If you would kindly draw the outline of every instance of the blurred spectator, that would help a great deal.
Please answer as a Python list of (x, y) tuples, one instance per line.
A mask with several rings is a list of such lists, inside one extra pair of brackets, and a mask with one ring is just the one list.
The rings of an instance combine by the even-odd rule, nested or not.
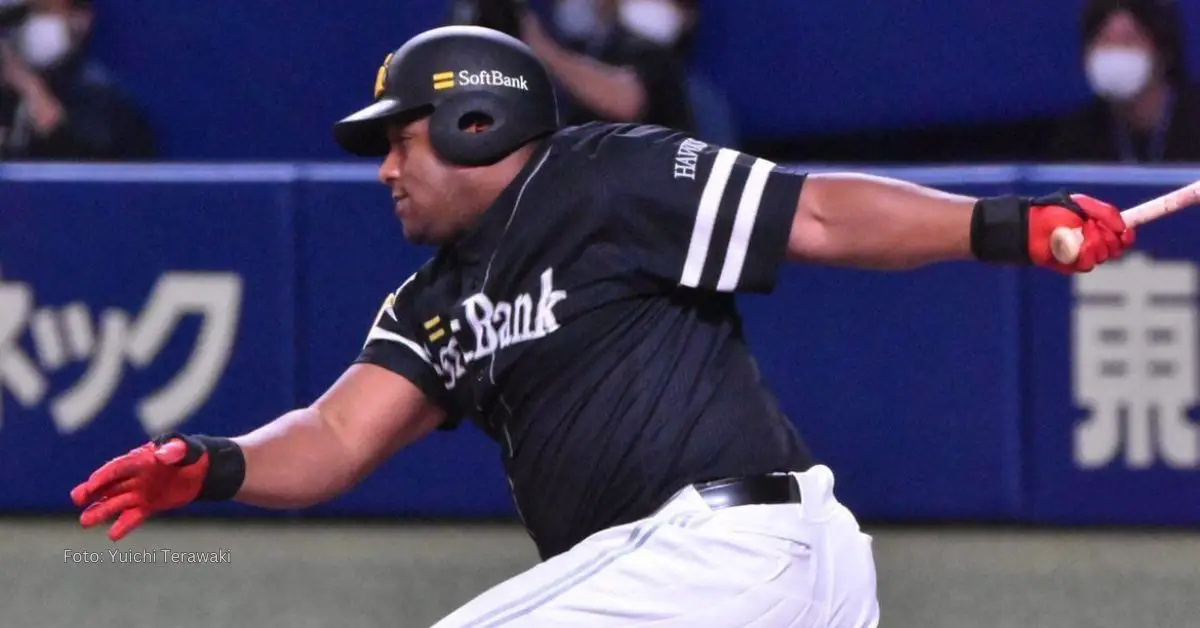
[(702, 72), (689, 66), (699, 14), (699, 0), (622, 0), (618, 12), (620, 24), (635, 35), (670, 50), (684, 71), (684, 85), (694, 128), (693, 133), (699, 138), (722, 146), (737, 147), (738, 133), (730, 105), (724, 93)]
[(13, 25), (0, 33), (0, 159), (19, 160), (115, 160), (148, 158), (154, 155), (152, 135), (144, 118), (112, 81), (102, 66), (88, 56), (87, 47), (92, 29), (93, 14), (90, 0), (31, 0), (18, 6), (10, 1), (7, 20)]
[(695, 17), (695, 10), (685, 10), (670, 0), (556, 0), (553, 4), (554, 29), (560, 37), (552, 37), (532, 11), (524, 15), (521, 26), (521, 37), (542, 60), (561, 86), (560, 98), (566, 124), (577, 124), (594, 120), (656, 124), (689, 132), (696, 132), (684, 65), (672, 43), (688, 30)]
[(1200, 161), (1200, 93), (1189, 81), (1185, 70), (1182, 19), (1173, 0), (1088, 0), (1084, 9), (1082, 23), (1085, 74), (1095, 97), (1091, 103), (1063, 120), (1046, 156), (1052, 161), (1125, 162)]

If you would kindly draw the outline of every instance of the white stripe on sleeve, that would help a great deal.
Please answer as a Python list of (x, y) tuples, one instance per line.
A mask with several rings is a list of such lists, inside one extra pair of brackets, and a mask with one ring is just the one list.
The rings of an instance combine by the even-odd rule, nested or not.
[(718, 151), (701, 196), (690, 242), (681, 277), (680, 284), (689, 287), (698, 287), (707, 257), (713, 230), (722, 198), (736, 159), (740, 153), (731, 149), (723, 148)]
[(770, 173), (776, 164), (763, 159), (758, 159), (754, 162), (742, 192), (723, 267), (717, 285), (718, 291), (733, 291), (739, 283), (761, 200)]
[(430, 357), (422, 347), (413, 341), (398, 334), (383, 329), (379, 327), (375, 327), (371, 329), (364, 346), (374, 340), (379, 339), (398, 343), (407, 347), (425, 362), (432, 365)]

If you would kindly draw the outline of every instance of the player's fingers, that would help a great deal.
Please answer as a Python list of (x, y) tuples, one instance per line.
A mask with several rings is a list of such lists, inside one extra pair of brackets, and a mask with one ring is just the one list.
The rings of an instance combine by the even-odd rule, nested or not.
[(1120, 233), (1125, 230), (1126, 226), (1119, 210), (1112, 205), (1085, 195), (1077, 194), (1071, 196), (1090, 218), (1097, 221), (1115, 233)]
[(1089, 221), (1085, 223), (1082, 229), (1083, 237), (1083, 245), (1080, 249), (1079, 254), (1075, 262), (1072, 266), (1077, 272), (1087, 272), (1091, 270), (1095, 267), (1097, 260), (1097, 250), (1104, 248), (1098, 240), (1095, 223)]
[(79, 522), (82, 527), (87, 528), (102, 524), (113, 519), (126, 509), (141, 501), (128, 497), (108, 498), (101, 499), (88, 506), (79, 517)]
[(82, 507), (90, 502), (92, 493), (87, 482), (86, 481), (74, 487), (70, 492), (70, 496), (74, 504), (78, 507)]
[(108, 534), (109, 539), (114, 542), (119, 541), (132, 531), (143, 523), (149, 517), (149, 511), (143, 507), (136, 507), (123, 512), (117, 520), (110, 528)]
[(1081, 251), (1079, 256), (1074, 266), (1075, 270), (1079, 272), (1088, 272), (1094, 269), (1096, 265), (1095, 249), (1092, 247), (1084, 247)]
[(138, 476), (155, 464), (153, 458), (143, 455), (126, 455), (110, 461), (94, 472), (87, 481), (72, 491), (72, 498), (80, 505), (93, 499), (111, 486), (127, 479)]
[(131, 454), (126, 454), (110, 460), (96, 470), (85, 480), (72, 489), (70, 496), (76, 505), (82, 507), (98, 498), (98, 494), (104, 490), (110, 483), (120, 481), (120, 478), (112, 478), (113, 467)]
[(107, 500), (103, 499), (100, 499), (87, 506), (81, 514), (79, 518), (79, 522), (81, 526), (86, 528), (95, 525), (95, 521), (97, 517), (96, 511), (97, 511), (105, 506)]
[(1128, 248), (1132, 246), (1136, 240), (1135, 231), (1134, 229), (1127, 229), (1120, 234), (1121, 242), (1124, 248)]
[(1102, 263), (1108, 260), (1113, 252), (1117, 243), (1115, 235), (1109, 230), (1095, 223), (1089, 222), (1090, 229), (1084, 232), (1088, 234), (1086, 237), (1094, 250), (1094, 257), (1097, 264)]
[(1133, 229), (1127, 229), (1125, 232), (1111, 234), (1112, 241), (1108, 243), (1110, 251), (1110, 260), (1120, 259), (1131, 246), (1135, 238)]
[(1121, 253), (1123, 247), (1120, 236), (1116, 233), (1107, 229), (1101, 229), (1103, 240), (1108, 253), (1109, 260), (1116, 257)]
[(107, 498), (97, 502), (85, 510), (80, 517), (80, 523), (82, 527), (88, 528), (108, 521), (120, 514), (124, 510), (134, 507), (143, 502), (137, 493), (123, 493), (111, 498)]
[(124, 493), (132, 493), (140, 495), (145, 484), (141, 477), (133, 477), (107, 487), (94, 496), (95, 499), (110, 499), (118, 496)]
[(155, 452), (155, 456), (159, 462), (166, 464), (174, 464), (184, 459), (187, 453), (187, 446), (182, 440), (174, 439), (159, 447)]

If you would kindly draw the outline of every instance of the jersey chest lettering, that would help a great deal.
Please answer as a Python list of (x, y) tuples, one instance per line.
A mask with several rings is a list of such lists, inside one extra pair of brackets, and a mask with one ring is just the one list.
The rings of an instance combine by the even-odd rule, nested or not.
[[(453, 390), (472, 364), (489, 357), (493, 357), (506, 348), (545, 337), (561, 328), (553, 308), (568, 297), (566, 291), (553, 288), (553, 267), (540, 274), (540, 291), (521, 293), (511, 300), (493, 300), (481, 291), (464, 299), (461, 311), (465, 326), (456, 317), (450, 319), (450, 334), (446, 345), (435, 351), (429, 346), (430, 354), (436, 356), (434, 368), (444, 379), (447, 390)], [(445, 335), (440, 326), (441, 315), (429, 320), (426, 325), (431, 340), (436, 340)]]

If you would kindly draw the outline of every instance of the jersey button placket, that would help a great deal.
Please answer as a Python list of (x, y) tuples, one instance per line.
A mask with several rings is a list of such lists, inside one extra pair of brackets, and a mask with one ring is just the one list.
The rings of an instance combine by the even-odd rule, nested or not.
[[(475, 386), (475, 390), (473, 394), (475, 410), (482, 413), (482, 387), (485, 377), (485, 367), (480, 363), (476, 362), (471, 365), (476, 371), (474, 376)], [(476, 266), (465, 273), (465, 286), (467, 295), (475, 295), (483, 289), (483, 277), (479, 268)]]

